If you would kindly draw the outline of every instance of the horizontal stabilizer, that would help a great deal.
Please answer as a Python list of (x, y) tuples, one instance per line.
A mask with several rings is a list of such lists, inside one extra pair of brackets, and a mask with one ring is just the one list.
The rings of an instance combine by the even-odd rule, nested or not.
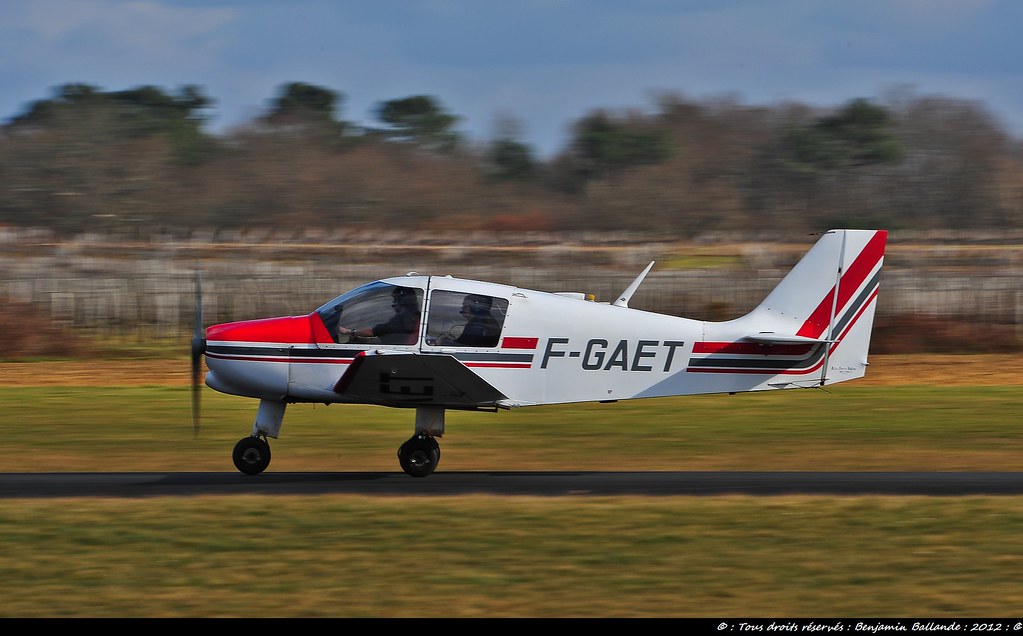
[(831, 343), (836, 341), (830, 340), (816, 339), (803, 336), (782, 334), (778, 334), (773, 332), (760, 332), (760, 333), (744, 336), (743, 340), (754, 342), (760, 344), (771, 345), (810, 344)]
[(507, 397), (452, 356), (411, 353), (386, 354), (366, 352), (356, 356), (348, 370), (344, 373), (334, 388), (336, 392), (353, 401), (394, 406), (408, 406), (431, 405), (459, 407), (492, 405)]
[(814, 379), (812, 380), (791, 381), (781, 382), (777, 382), (767, 383), (773, 388), (783, 389), (804, 388), (819, 388), (826, 382), (823, 382), (819, 379)]

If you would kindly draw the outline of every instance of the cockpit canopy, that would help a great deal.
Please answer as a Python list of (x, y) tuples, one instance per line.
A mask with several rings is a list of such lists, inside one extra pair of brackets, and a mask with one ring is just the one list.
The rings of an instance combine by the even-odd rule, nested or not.
[[(356, 341), (366, 343), (413, 345), (418, 343), (424, 307), (424, 289), (413, 285), (406, 286), (383, 281), (376, 281), (354, 289), (322, 305), (316, 311), (334, 341), (339, 343)], [(481, 347), (494, 347), (498, 345), (508, 308), (508, 299), (477, 293), (440, 289), (431, 292), (425, 342), (426, 346)], [(349, 333), (352, 329), (358, 332), (357, 340), (353, 340)]]
[(383, 344), (413, 344), (417, 342), (423, 307), (423, 290), (416, 287), (400, 286), (380, 281), (376, 281), (352, 290), (326, 303), (316, 310), (334, 341), (341, 342), (340, 327), (371, 329), (373, 334), (371, 341)]

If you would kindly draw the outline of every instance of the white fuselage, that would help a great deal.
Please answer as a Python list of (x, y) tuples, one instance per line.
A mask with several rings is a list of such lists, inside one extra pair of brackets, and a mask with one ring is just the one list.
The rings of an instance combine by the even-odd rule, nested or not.
[[(455, 407), (516, 406), (819, 386), (864, 376), (886, 238), (884, 230), (836, 230), (825, 234), (759, 306), (745, 316), (726, 322), (699, 321), (589, 301), (580, 294), (557, 294), (449, 277), (411, 275), (374, 282), (337, 297), (310, 315), (217, 325), (207, 329), (207, 384), (220, 391), (278, 401), (363, 402), (408, 406), (434, 405)], [(376, 323), (397, 312), (386, 325)]]

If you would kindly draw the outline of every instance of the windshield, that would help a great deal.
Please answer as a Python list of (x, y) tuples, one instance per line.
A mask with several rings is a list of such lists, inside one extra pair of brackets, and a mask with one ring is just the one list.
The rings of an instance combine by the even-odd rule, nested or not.
[(352, 290), (326, 303), (316, 310), (334, 341), (391, 344), (415, 344), (418, 340), (423, 294), (421, 289), (394, 285), (378, 281)]

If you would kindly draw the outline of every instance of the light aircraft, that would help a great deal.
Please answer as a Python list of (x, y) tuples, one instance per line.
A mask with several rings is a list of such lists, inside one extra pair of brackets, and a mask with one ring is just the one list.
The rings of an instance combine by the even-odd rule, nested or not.
[(415, 409), (415, 433), (397, 449), (402, 470), (413, 477), (425, 477), (437, 468), (447, 409), (487, 411), (539, 405), (686, 395), (819, 387), (864, 376), (887, 235), (885, 230), (839, 230), (826, 231), (759, 306), (741, 318), (720, 322), (695, 320), (632, 309), (628, 304), (654, 263), (650, 264), (612, 303), (599, 303), (579, 293), (550, 293), (458, 278), (412, 274), (375, 281), (338, 296), (306, 315), (226, 323), (202, 329), (201, 292), (197, 284), (196, 328), (192, 342), (193, 410), (198, 427), (198, 384), (202, 355), (208, 368), (204, 384), (223, 393), (258, 398), (259, 404), (251, 434), (239, 440), (233, 451), (234, 465), (251, 476), (266, 470), (272, 456), (267, 438), (278, 438), (288, 403), (368, 404)]

